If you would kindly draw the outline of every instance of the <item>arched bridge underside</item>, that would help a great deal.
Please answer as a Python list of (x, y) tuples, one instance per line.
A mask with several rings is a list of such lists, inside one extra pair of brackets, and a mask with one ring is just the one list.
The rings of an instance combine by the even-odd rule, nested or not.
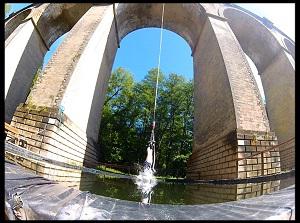
[[(243, 178), (278, 172), (282, 169), (294, 167), (293, 150), (289, 151), (289, 156), (280, 160), (281, 153), (278, 148), (262, 157), (258, 156), (240, 161), (236, 159), (264, 150), (269, 146), (282, 142), (294, 136), (295, 100), (294, 42), (271, 24), (245, 10), (226, 4), (165, 4), (164, 28), (181, 35), (192, 49), (194, 72), (194, 98), (195, 104), (193, 153), (189, 159), (187, 178), (199, 179)], [(5, 23), (5, 120), (20, 130), (27, 138), (29, 150), (60, 161), (89, 166), (96, 165), (99, 149), (97, 145), (101, 114), (107, 86), (116, 52), (120, 42), (129, 32), (146, 27), (160, 27), (162, 8), (162, 4), (42, 4), (34, 5), (10, 18)], [(33, 86), (31, 86), (35, 73), (42, 64), (45, 54), (55, 40), (69, 31), (67, 36)], [(266, 96), (266, 108), (263, 102), (251, 70), (244, 53), (248, 55), (256, 65), (261, 76)]]

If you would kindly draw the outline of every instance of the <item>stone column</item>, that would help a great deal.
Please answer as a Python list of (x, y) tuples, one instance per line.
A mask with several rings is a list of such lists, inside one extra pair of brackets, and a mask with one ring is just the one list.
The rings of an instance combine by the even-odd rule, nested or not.
[[(225, 18), (209, 14), (202, 31), (196, 48), (194, 54), (195, 105), (194, 122), (194, 138), (193, 153), (188, 162), (188, 172), (187, 177), (194, 179), (219, 179), (257, 176), (262, 173), (252, 169), (252, 164), (258, 165), (257, 161), (241, 162), (237, 162), (238, 158), (245, 157), (253, 152), (265, 150), (265, 146), (271, 145), (276, 138), (269, 138), (266, 144), (260, 147), (260, 141), (256, 141), (257, 134), (263, 140), (264, 134), (268, 135), (270, 130), (266, 112), (260, 96), (259, 91), (248, 63), (242, 50), (235, 36), (227, 23)], [(245, 135), (255, 138), (253, 146), (249, 151), (245, 148), (238, 150), (238, 146), (245, 146), (244, 141), (239, 139), (244, 139)], [(248, 168), (238, 169), (239, 164), (249, 166), (251, 170)], [(249, 174), (240, 174), (240, 171), (250, 171)], [(280, 171), (280, 168), (273, 170)]]
[(50, 158), (71, 164), (90, 166), (96, 166), (98, 157), (97, 145), (98, 133), (100, 126), (101, 112), (113, 60), (116, 51), (117, 45), (113, 23), (113, 9), (112, 5), (104, 6), (97, 5), (90, 8), (73, 27), (64, 41), (57, 50), (34, 86), (25, 104), (20, 104), (13, 119), (13, 124), (25, 134), (29, 142), (29, 149)]
[(118, 46), (113, 20), (114, 18), (112, 5), (107, 7), (100, 24), (98, 25), (81, 55), (63, 95), (61, 102), (61, 106), (65, 108), (65, 114), (80, 128), (85, 131), (89, 140), (93, 143), (97, 143), (102, 110), (103, 105), (114, 58)]
[(17, 106), (21, 103), (25, 101), (27, 97), (31, 87), (34, 76), (39, 67), (42, 66), (44, 56), (47, 50), (47, 48), (44, 43), (36, 28), (31, 19), (27, 19), (20, 24), (5, 41), (5, 121), (10, 122)]
[[(275, 132), (278, 138), (278, 143), (284, 142), (294, 137), (295, 137), (295, 74), (294, 61), (291, 55), (290, 55), (282, 49), (269, 65), (264, 70), (261, 75), (262, 84), (263, 84), (266, 97), (266, 103), (271, 130)], [(289, 145), (287, 150), (286, 146), (280, 148), (280, 154), (282, 158), (281, 162), (285, 169), (290, 169), (295, 167), (295, 146)]]
[(290, 138), (295, 136), (295, 71), (293, 58), (289, 54), (283, 50), (281, 50), (269, 65), (262, 71), (261, 76), (262, 83), (264, 87), (264, 91), (266, 96), (266, 100), (268, 115), (270, 123), (271, 130), (276, 132), (276, 134), (278, 137), (278, 141), (281, 142), (288, 140)]

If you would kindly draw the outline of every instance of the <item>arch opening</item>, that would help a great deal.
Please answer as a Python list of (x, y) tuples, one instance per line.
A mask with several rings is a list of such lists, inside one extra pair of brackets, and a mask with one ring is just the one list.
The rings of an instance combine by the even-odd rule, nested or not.
[[(101, 124), (99, 132), (100, 156), (100, 161), (106, 163), (115, 162), (130, 165), (137, 163), (141, 164), (144, 161), (146, 149), (150, 135), (153, 111), (156, 71), (158, 59), (160, 29), (156, 28), (142, 28), (129, 33), (121, 40), (121, 47), (116, 54), (107, 92), (102, 111)], [(162, 52), (160, 74), (157, 114), (157, 125), (155, 134), (156, 140), (156, 164), (157, 174), (162, 175), (171, 175), (179, 177), (185, 177), (186, 163), (192, 151), (192, 147), (193, 131), (192, 127), (193, 119), (193, 78), (191, 50), (186, 41), (181, 37), (173, 32), (163, 29), (163, 35)], [(168, 122), (174, 119), (177, 123)], [(110, 135), (117, 136), (114, 140)], [(178, 63), (182, 63), (183, 70)], [(184, 54), (180, 56), (177, 54)]]

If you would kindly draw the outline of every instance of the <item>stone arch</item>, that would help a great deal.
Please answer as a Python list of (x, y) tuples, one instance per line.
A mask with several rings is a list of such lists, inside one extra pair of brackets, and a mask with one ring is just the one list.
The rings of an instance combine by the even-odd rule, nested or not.
[[(102, 108), (106, 90), (118, 44), (118, 37), (122, 38), (128, 33), (140, 28), (149, 27), (160, 27), (162, 4), (116, 4), (116, 14), (112, 4), (95, 4), (88, 10), (72, 28), (69, 34), (49, 63), (42, 75), (30, 92), (25, 104), (20, 104), (13, 120), (13, 124), (18, 123), (18, 118), (22, 112), (35, 110), (41, 116), (46, 116), (47, 124), (52, 128), (46, 130), (48, 139), (46, 143), (34, 138), (36, 144), (41, 144), (46, 156), (66, 162), (74, 161), (86, 165), (95, 165), (97, 161), (97, 142)], [(166, 4), (165, 13), (164, 27), (180, 35), (187, 41), (191, 48), (194, 62), (195, 100), (195, 108), (193, 153), (188, 165), (189, 169), (188, 177), (197, 178), (200, 169), (201, 178), (212, 179), (244, 177), (238, 173), (236, 158), (238, 146), (243, 146), (244, 135), (258, 134), (263, 136), (266, 132), (270, 131), (269, 124), (257, 87), (254, 82), (250, 67), (238, 42), (225, 18), (215, 13), (220, 5), (182, 4)], [(41, 29), (46, 41), (54, 41), (55, 37), (49, 35), (42, 24), (53, 24), (56, 28), (63, 13), (60, 6), (53, 4), (47, 14), (41, 12), (41, 18), (37, 24)], [(54, 36), (59, 35), (60, 31), (52, 27), (47, 28)], [(54, 18), (51, 23), (42, 21), (47, 21), (47, 17)], [(41, 112), (44, 108), (48, 112)], [(220, 154), (219, 158), (213, 161)], [(67, 28), (63, 26), (62, 30)]]
[(21, 12), (16, 15), (15, 15), (13, 19), (9, 19), (6, 23), (5, 21), (5, 41), (11, 33), (15, 30), (26, 17), (31, 13), (32, 9), (29, 8)]
[[(266, 98), (266, 106), (270, 123), (271, 130), (275, 132), (278, 138), (279, 143), (295, 137), (295, 85), (294, 50), (294, 44), (275, 27), (272, 24), (268, 27), (264, 25), (264, 21), (260, 21), (247, 13), (232, 7), (226, 7), (219, 12), (226, 17), (230, 26), (240, 43), (245, 53), (252, 59), (256, 66), (260, 75), (264, 89)], [(284, 148), (280, 151), (282, 156), (281, 165), (284, 167), (294, 168), (294, 147), (288, 151)], [(292, 157), (290, 160), (283, 157)]]
[[(26, 98), (29, 93), (34, 76), (38, 69), (43, 64), (43, 59), (47, 51), (54, 42), (57, 39), (65, 33), (69, 31), (80, 18), (91, 6), (91, 4), (36, 4), (31, 7), (18, 13), (5, 23), (5, 87), (5, 121), (9, 123), (18, 104), (25, 102)], [(15, 92), (16, 87), (19, 92)]]
[[(222, 13), (228, 20), (228, 22), (240, 43), (245, 53), (252, 59), (256, 66), (261, 77), (263, 85), (265, 90), (267, 106), (270, 120), (271, 130), (275, 130), (280, 142), (288, 139), (294, 136), (295, 98), (295, 90), (294, 86), (295, 80), (294, 67), (291, 60), (283, 47), (286, 47), (293, 56), (293, 45), (291, 41), (283, 37), (283, 39), (286, 46), (282, 45), (281, 41), (278, 41), (276, 37), (264, 24), (245, 12), (237, 9), (228, 7)], [(278, 32), (276, 35), (280, 35)]]
[[(36, 20), (36, 24), (37, 28), (43, 37), (48, 47), (52, 45), (58, 38), (67, 32), (71, 30), (71, 29), (80, 19), (88, 10), (93, 4), (87, 3), (83, 4), (67, 3), (64, 4), (50, 4), (43, 10), (41, 15), (37, 14), (37, 15), (33, 14), (32, 17)], [(38, 16), (38, 18), (34, 18)]]
[[(164, 24), (164, 28), (168, 30), (172, 31), (179, 35), (186, 40), (192, 50), (197, 42), (196, 38), (200, 35), (201, 28), (192, 30), (190, 27), (193, 26), (203, 27), (205, 20), (205, 10), (201, 4), (166, 4), (165, 9)], [(138, 29), (149, 27), (161, 27), (161, 22), (162, 4), (119, 4), (116, 11), (119, 31), (120, 40), (125, 37), (128, 33), (132, 32)], [(186, 26), (187, 23), (190, 26)]]
[(283, 38), (283, 43), (284, 41), (285, 46), (289, 51), (289, 52), (292, 56), (295, 61), (295, 44), (291, 43), (293, 42), (286, 38)]

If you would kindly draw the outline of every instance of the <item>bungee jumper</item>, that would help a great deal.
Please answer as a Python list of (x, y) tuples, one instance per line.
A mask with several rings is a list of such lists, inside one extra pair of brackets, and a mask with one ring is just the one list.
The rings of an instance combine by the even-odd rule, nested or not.
[[(151, 170), (153, 174), (154, 173), (156, 172), (155, 168), (155, 146), (154, 131), (155, 126), (154, 128), (153, 126), (151, 133), (150, 141), (149, 142), (147, 149), (147, 156), (145, 161), (144, 162), (143, 168), (144, 172), (147, 171)], [(155, 123), (156, 122), (152, 123), (155, 124)]]

